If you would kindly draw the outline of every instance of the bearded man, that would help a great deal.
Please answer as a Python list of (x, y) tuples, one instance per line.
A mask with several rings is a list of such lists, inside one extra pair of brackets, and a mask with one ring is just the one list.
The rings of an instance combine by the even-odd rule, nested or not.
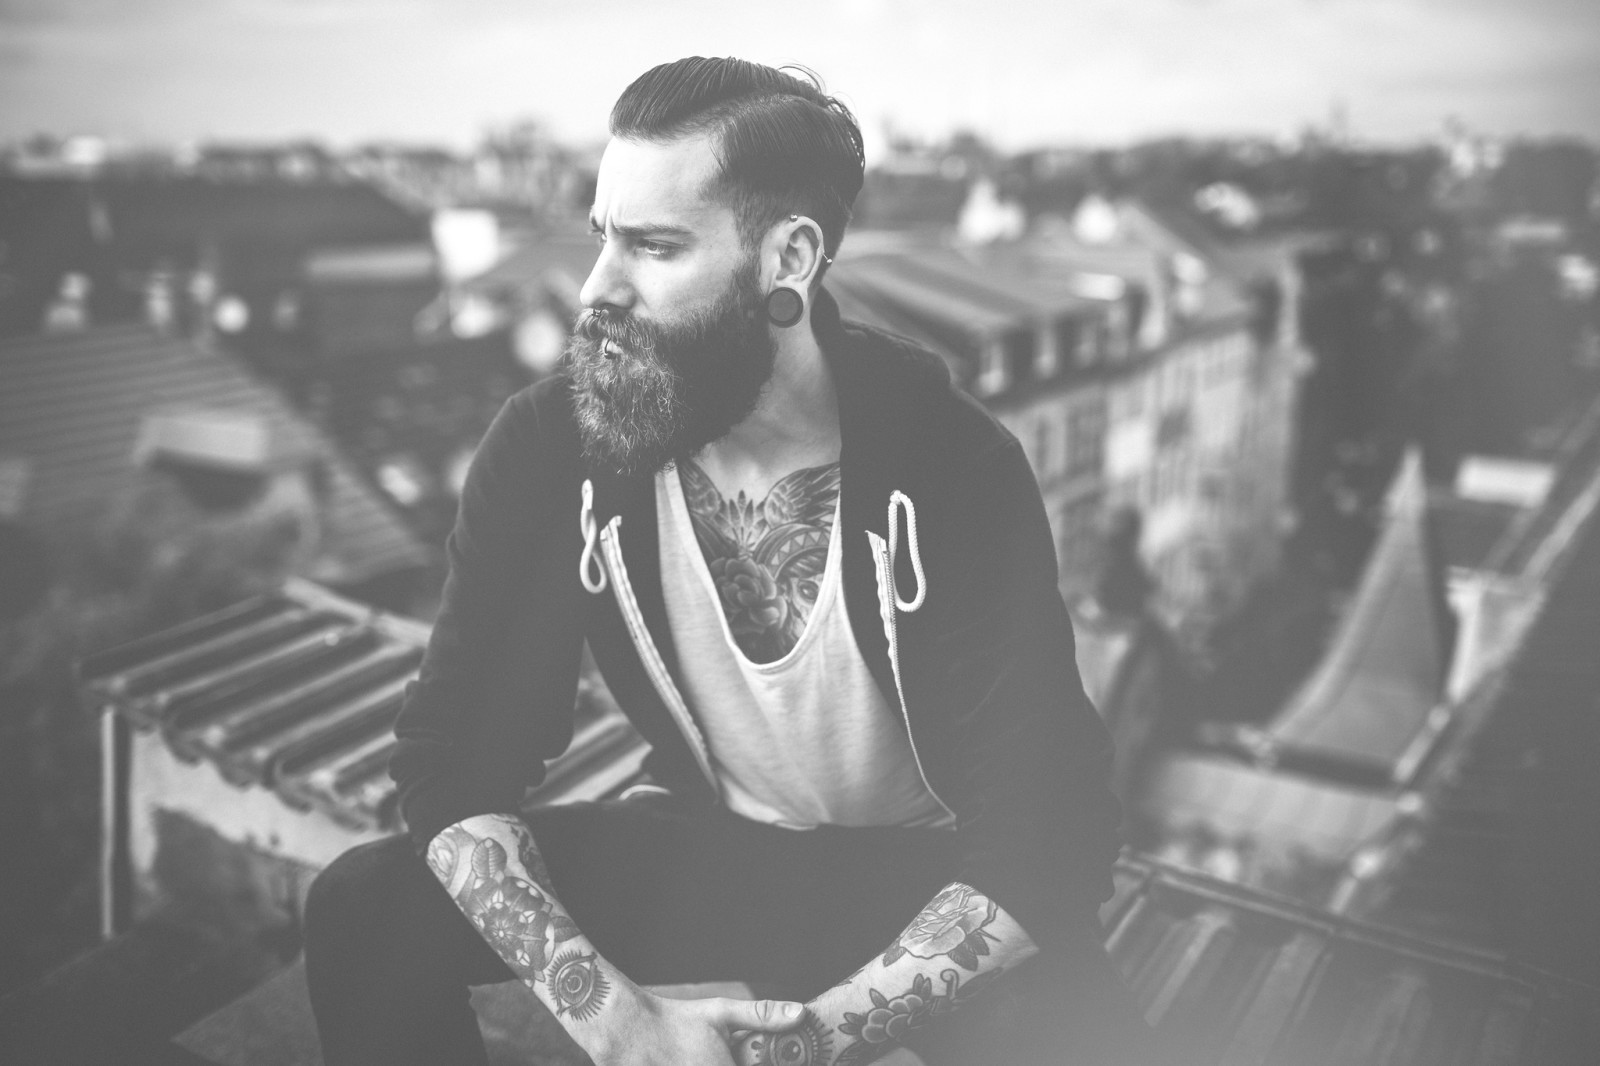
[[(407, 693), (393, 766), (409, 835), (347, 852), (316, 881), (307, 908), (307, 971), (327, 1063), (483, 1063), (468, 985), (519, 978), (601, 1066), (866, 1063), (904, 1043), (931, 1065), (1110, 1062), (1140, 1026), (1103, 951), (1096, 907), (1109, 896), (1120, 812), (1106, 785), (1110, 743), (1079, 682), (1042, 499), (1019, 443), (951, 383), (944, 361), (902, 339), (844, 322), (823, 284), (864, 177), (860, 132), (848, 109), (804, 79), (746, 61), (692, 57), (647, 71), (616, 102), (590, 220), (600, 246), (564, 371), (512, 397), (488, 432), (472, 465), (449, 546), (450, 576), (420, 676)], [(613, 694), (649, 744), (648, 782), (617, 801), (520, 811), (522, 796), (570, 741), (575, 688), (586, 641)], [(646, 986), (732, 980), (781, 991), (786, 1000), (664, 1000)]]

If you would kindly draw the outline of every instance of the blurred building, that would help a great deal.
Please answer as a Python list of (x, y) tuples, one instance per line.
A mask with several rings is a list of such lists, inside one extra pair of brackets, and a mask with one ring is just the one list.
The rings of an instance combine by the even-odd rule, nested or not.
[(490, 134), (472, 151), (458, 152), (436, 147), (379, 143), (362, 146), (340, 155), (340, 162), (347, 171), (409, 201), (426, 205), (435, 210), (456, 207), (492, 207), (523, 217), (565, 212), (585, 205), (596, 161), (551, 140), (532, 122), (520, 122)]
[(174, 340), (189, 339), (246, 365), (327, 433), (428, 543), (441, 544), (454, 515), (456, 490), (471, 452), (502, 402), (534, 376), (529, 365), (547, 370), (564, 346), (567, 316), (552, 326), (539, 359), (517, 361), (530, 331), (461, 279), (498, 261), (509, 234), (493, 211), (445, 209), (381, 192), (325, 153), (292, 146), (208, 150), (177, 173), (131, 174), (114, 171), (67, 177), (0, 176), (0, 274), (0, 332), (62, 334), (137, 321)]
[(958, 383), (983, 401), (1022, 441), (1037, 474), (1057, 539), (1064, 591), (1075, 598), (1094, 591), (1106, 523), (1119, 510), (1135, 510), (1143, 519), (1142, 551), (1156, 577), (1156, 607), (1169, 622), (1198, 632), (1235, 607), (1255, 583), (1274, 571), (1292, 516), (1289, 498), (1297, 380), (1308, 364), (1297, 333), (1298, 289), (1294, 244), (1280, 242), (1225, 250), (1182, 235), (1139, 204), (1090, 198), (1068, 224), (1041, 226), (1026, 238), (965, 247), (907, 235), (853, 234), (827, 281), (845, 314), (917, 339), (945, 356)]
[[(154, 567), (179, 580), (187, 570), (190, 583), (275, 567), (395, 602), (406, 602), (410, 586), (431, 563), (432, 553), (320, 432), (250, 373), (236, 357), (190, 340), (161, 335), (141, 326), (122, 325), (0, 342), (0, 457), (27, 473), (12, 509), (13, 520), (39, 537), (64, 566)], [(137, 586), (135, 573), (111, 577)]]
[(1580, 888), (1600, 864), (1600, 845), (1560, 824), (1556, 807), (1588, 803), (1592, 776), (1572, 763), (1578, 751), (1593, 752), (1591, 682), (1599, 666), (1580, 646), (1598, 602), (1591, 589), (1600, 577), (1600, 403), (1594, 403), (1550, 458), (1475, 457), (1449, 487), (1425, 482), (1419, 451), (1412, 449), (1390, 488), (1381, 535), (1320, 661), (1276, 714), (1258, 726), (1214, 725), (1198, 730), (1198, 745), (1161, 756), (1134, 808), (1141, 841), (1165, 859), (1313, 903), (1501, 953), (1592, 983), (1596, 943), (1575, 930), (1596, 927)]
[[(0, 174), (0, 240), (4, 240), (6, 285), (0, 288), (0, 334), (26, 334), (49, 324), (53, 308), (78, 289), (86, 323), (100, 325), (140, 321), (183, 334), (216, 333), (270, 355), (284, 339), (303, 334), (307, 287), (316, 288), (319, 278), (307, 275), (307, 261), (322, 249), (365, 250), (392, 255), (400, 248), (405, 278), (435, 276), (428, 215), (400, 205), (366, 185), (348, 179), (258, 180), (247, 167), (244, 177), (201, 177), (177, 175), (109, 175), (78, 178), (33, 178)], [(396, 263), (370, 264), (366, 276), (385, 269), (394, 276)], [(431, 292), (409, 309), (413, 314), (432, 296)]]

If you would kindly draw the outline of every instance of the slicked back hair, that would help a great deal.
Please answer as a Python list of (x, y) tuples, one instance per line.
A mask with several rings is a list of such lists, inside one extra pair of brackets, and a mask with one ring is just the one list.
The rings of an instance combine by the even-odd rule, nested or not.
[(802, 68), (777, 69), (737, 58), (708, 58), (695, 56), (656, 66), (635, 80), (618, 99), (609, 118), (612, 136), (658, 143), (709, 133), (720, 168), (713, 193), (733, 208), (741, 239), (752, 250), (771, 226), (793, 213), (811, 216), (823, 230), (824, 254), (835, 257), (863, 181), (864, 161), (861, 131), (848, 107), (822, 91), (816, 77)]

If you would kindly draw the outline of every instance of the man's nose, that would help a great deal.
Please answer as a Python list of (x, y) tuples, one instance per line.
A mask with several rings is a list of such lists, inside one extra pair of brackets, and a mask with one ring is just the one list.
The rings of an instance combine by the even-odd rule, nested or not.
[(617, 242), (608, 242), (601, 247), (595, 263), (580, 291), (580, 301), (584, 307), (595, 309), (615, 308), (626, 309), (632, 305), (633, 294), (630, 282), (620, 256), (616, 251)]

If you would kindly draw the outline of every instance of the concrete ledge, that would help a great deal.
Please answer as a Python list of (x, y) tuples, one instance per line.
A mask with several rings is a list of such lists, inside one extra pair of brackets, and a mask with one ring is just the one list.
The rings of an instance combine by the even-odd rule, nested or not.
[[(191, 1026), (173, 1041), (178, 1048), (209, 1066), (321, 1066), (322, 1061), (307, 996), (303, 964), (297, 963), (246, 995)], [(590, 1066), (590, 1060), (526, 988), (514, 982), (474, 988), (472, 996), (491, 1066)], [(750, 987), (741, 983), (657, 986), (651, 990), (670, 998), (751, 997)], [(881, 1061), (886, 1066), (922, 1066), (913, 1053), (900, 1049)]]
[(195, 1061), (167, 1043), (171, 1035), (246, 991), (259, 975), (240, 971), (236, 954), (217, 941), (185, 927), (148, 922), (56, 969), (38, 984), (0, 999), (0, 1059), (18, 1066), (59, 1063), (74, 1066), (137, 1066)]

